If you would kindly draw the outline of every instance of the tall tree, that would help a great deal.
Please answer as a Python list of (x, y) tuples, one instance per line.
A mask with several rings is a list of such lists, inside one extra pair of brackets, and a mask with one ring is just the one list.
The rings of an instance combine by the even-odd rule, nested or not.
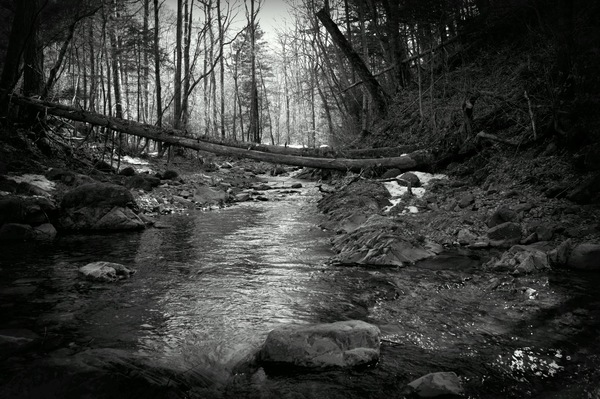
[(109, 15), (109, 19), (111, 23), (109, 26), (109, 36), (111, 51), (111, 62), (113, 82), (113, 88), (115, 103), (115, 116), (119, 118), (123, 118), (123, 109), (121, 87), (121, 71), (119, 63), (119, 41), (117, 31), (117, 25), (119, 17), (117, 0), (113, 0), (112, 8)]
[(157, 120), (156, 124), (160, 127), (162, 124), (163, 111), (162, 110), (162, 90), (160, 68), (161, 61), (160, 52), (159, 40), (160, 36), (159, 13), (160, 9), (159, 4), (159, 0), (154, 0), (154, 53), (155, 75), (156, 104)]
[(378, 116), (385, 116), (387, 112), (387, 108), (388, 104), (386, 95), (378, 82), (364, 62), (358, 54), (348, 42), (335, 23), (331, 19), (325, 9), (321, 9), (316, 15), (330, 34), (332, 39), (344, 54), (362, 81), (369, 93), (374, 104)]
[(259, 122), (259, 102), (258, 97), (257, 74), (256, 51), (256, 20), (258, 9), (255, 11), (255, 0), (250, 0), (250, 12), (248, 16), (248, 23), (250, 31), (250, 52), (251, 74), (250, 109), (250, 117), (249, 134), (254, 142), (259, 143), (261, 142), (261, 130)]
[(181, 125), (182, 109), (182, 97), (181, 93), (182, 77), (182, 54), (183, 22), (183, 0), (177, 0), (177, 9), (176, 32), (176, 53), (175, 60), (176, 64), (174, 84), (174, 120), (173, 124), (175, 129), (180, 129)]

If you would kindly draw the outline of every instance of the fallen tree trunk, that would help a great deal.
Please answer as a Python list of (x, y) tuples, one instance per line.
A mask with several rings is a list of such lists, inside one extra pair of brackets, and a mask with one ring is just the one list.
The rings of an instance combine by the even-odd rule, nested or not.
[(48, 114), (68, 119), (105, 127), (134, 136), (142, 137), (174, 145), (222, 155), (243, 157), (261, 161), (314, 168), (359, 171), (364, 169), (377, 167), (386, 168), (397, 168), (401, 170), (410, 170), (427, 169), (433, 162), (432, 154), (425, 151), (416, 151), (410, 154), (397, 157), (361, 159), (329, 158), (307, 157), (264, 152), (220, 144), (179, 136), (184, 133), (178, 130), (162, 128), (91, 112), (60, 104), (14, 95), (10, 101), (20, 104), (36, 108)]
[(274, 145), (259, 144), (250, 142), (229, 141), (227, 142), (220, 141), (210, 138), (206, 138), (202, 137), (201, 140), (206, 142), (257, 151), (288, 155), (311, 157), (342, 158), (369, 158), (396, 157), (416, 151), (419, 147), (412, 145), (404, 145), (396, 147), (365, 148), (363, 149), (336, 149), (332, 147), (313, 148), (309, 147), (299, 148)]

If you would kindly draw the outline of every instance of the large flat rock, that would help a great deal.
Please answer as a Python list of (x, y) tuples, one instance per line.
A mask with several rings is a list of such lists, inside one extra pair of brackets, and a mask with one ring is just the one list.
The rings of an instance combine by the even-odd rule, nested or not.
[(270, 332), (260, 354), (260, 358), (263, 363), (285, 364), (289, 366), (313, 368), (322, 368), (339, 367), (344, 368), (373, 363), (379, 359), (380, 347), (380, 331), (378, 327), (362, 321), (353, 320), (327, 324), (305, 325), (291, 325), (280, 327)]

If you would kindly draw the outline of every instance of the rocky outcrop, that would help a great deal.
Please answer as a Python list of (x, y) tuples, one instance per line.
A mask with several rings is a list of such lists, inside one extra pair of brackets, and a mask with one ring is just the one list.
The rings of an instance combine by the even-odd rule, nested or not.
[(352, 265), (391, 266), (395, 267), (408, 265), (434, 256), (441, 252), (442, 248), (430, 242), (420, 242), (416, 239), (411, 239), (409, 235), (402, 235), (402, 229), (393, 220), (379, 215), (373, 215), (358, 227), (345, 234), (341, 234), (332, 240), (334, 250), (338, 253), (333, 259), (335, 263)]
[(378, 360), (380, 351), (380, 332), (378, 327), (362, 321), (353, 320), (327, 324), (283, 326), (270, 332), (259, 355), (261, 362), (267, 365), (280, 364), (297, 367), (316, 368), (345, 368), (374, 363)]
[(79, 273), (88, 280), (100, 282), (112, 282), (117, 280), (129, 278), (136, 271), (117, 263), (100, 261), (87, 264), (79, 269)]
[(121, 186), (103, 183), (91, 183), (82, 185), (66, 193), (61, 202), (59, 222), (60, 228), (70, 231), (100, 230), (105, 231), (142, 229), (145, 225), (135, 212), (137, 206), (130, 191)]
[(44, 197), (25, 197), (13, 195), (10, 195), (0, 198), (0, 241), (25, 241), (41, 239), (43, 240), (52, 239), (56, 236), (56, 231), (53, 224), (57, 216), (57, 205), (51, 200)]
[(408, 384), (408, 392), (415, 396), (422, 398), (431, 398), (443, 396), (446, 397), (462, 396), (464, 392), (460, 378), (453, 372), (438, 372), (434, 373), (431, 373), (417, 379)]
[(521, 245), (515, 245), (507, 251), (503, 253), (500, 259), (493, 259), (485, 265), (495, 271), (506, 271), (516, 275), (547, 271), (551, 269), (547, 254), (543, 251), (534, 247)]

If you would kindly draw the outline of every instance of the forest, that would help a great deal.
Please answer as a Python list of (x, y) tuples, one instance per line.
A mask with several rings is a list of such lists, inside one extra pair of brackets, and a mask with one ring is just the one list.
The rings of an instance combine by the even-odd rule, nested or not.
[[(413, 1), (364, 0), (324, 1), (308, 0), (288, 2), (289, 15), (282, 16), (268, 38), (261, 26), (261, 13), (270, 7), (269, 1), (101, 1), (3, 1), (0, 6), (4, 38), (0, 58), (5, 60), (0, 83), (3, 117), (28, 114), (25, 110), (10, 109), (8, 103), (13, 93), (122, 119), (179, 130), (183, 136), (280, 145), (355, 147), (371, 132), (386, 132), (396, 121), (412, 130), (396, 144), (456, 141), (455, 132), (462, 129), (467, 136), (474, 136), (467, 114), (455, 111), (481, 97), (491, 105), (518, 108), (518, 123), (531, 125), (533, 136), (558, 134), (569, 141), (576, 112), (584, 117), (594, 101), (590, 94), (598, 87), (592, 72), (597, 60), (594, 2), (560, 0), (547, 5), (537, 1), (441, 0)], [(491, 55), (485, 52), (492, 44), (515, 42), (514, 60), (521, 58), (526, 46), (539, 47), (520, 66), (525, 83), (518, 98), (506, 98), (515, 87), (487, 88), (467, 65)], [(106, 142), (115, 142), (113, 131), (75, 122), (72, 132)], [(118, 134), (119, 150), (141, 152), (150, 141)]]
[(600, 296), (600, 1), (594, 0), (0, 0), (0, 398), (177, 398), (186, 399), (345, 398), (587, 399), (600, 397)]

